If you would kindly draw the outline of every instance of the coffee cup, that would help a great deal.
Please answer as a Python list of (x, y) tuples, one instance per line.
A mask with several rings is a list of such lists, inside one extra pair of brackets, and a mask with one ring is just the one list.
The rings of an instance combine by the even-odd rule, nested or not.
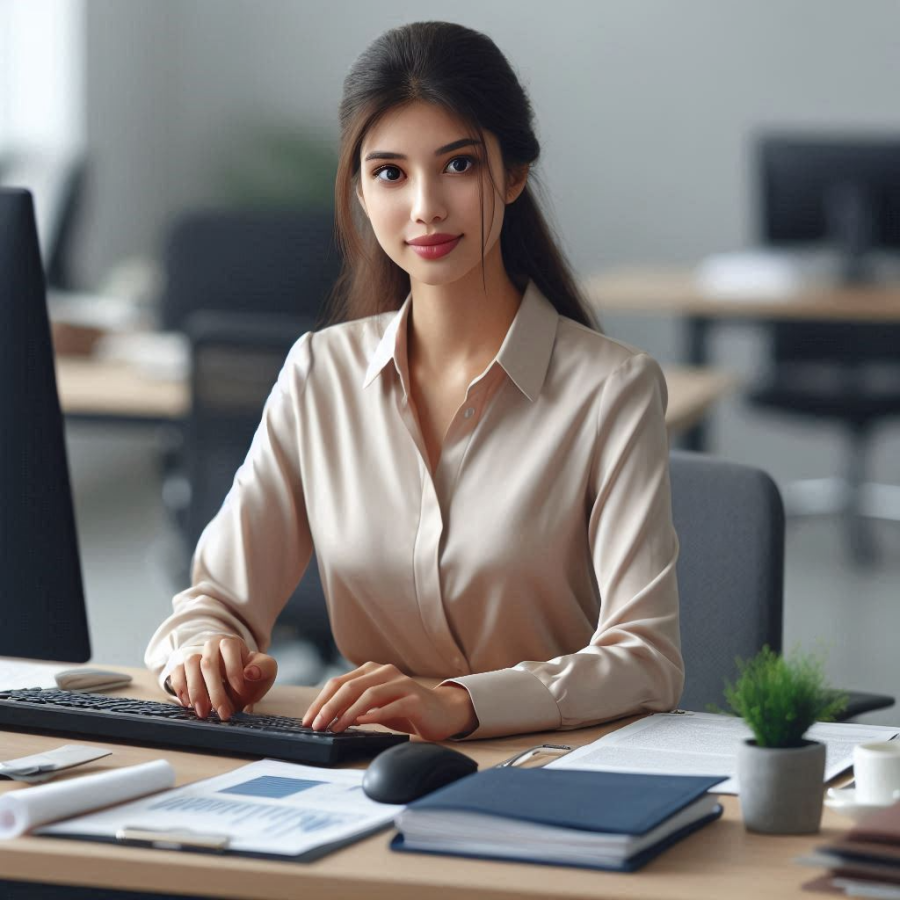
[(865, 805), (888, 805), (900, 799), (900, 741), (884, 741), (856, 745), (853, 752), (856, 801)]

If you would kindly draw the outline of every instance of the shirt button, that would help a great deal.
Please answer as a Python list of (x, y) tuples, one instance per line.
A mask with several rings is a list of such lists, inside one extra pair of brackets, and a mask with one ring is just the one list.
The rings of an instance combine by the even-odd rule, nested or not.
[(475, 409), (472, 407), (470, 407), (465, 410), (464, 415), (465, 419), (471, 418), (471, 416), (475, 414)]

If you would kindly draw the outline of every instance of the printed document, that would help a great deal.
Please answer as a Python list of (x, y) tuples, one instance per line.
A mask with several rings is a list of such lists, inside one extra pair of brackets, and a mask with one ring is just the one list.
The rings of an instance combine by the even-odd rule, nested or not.
[(326, 769), (264, 759), (222, 775), (163, 792), (122, 805), (41, 828), (39, 834), (110, 840), (125, 831), (158, 832), (161, 845), (170, 833), (227, 838), (227, 851), (256, 855), (296, 857), (306, 855), (315, 856), (388, 826), (403, 806), (376, 803), (365, 796), (361, 786), (364, 770)]
[[(605, 736), (548, 764), (545, 768), (573, 769), (683, 775), (721, 775), (729, 778), (711, 789), (714, 793), (739, 794), (735, 761), (739, 744), (753, 735), (742, 719), (726, 715), (697, 712), (656, 713)], [(862, 742), (891, 740), (900, 733), (900, 728), (850, 723), (816, 723), (806, 732), (806, 738), (826, 744), (825, 782), (852, 766), (854, 745)]]

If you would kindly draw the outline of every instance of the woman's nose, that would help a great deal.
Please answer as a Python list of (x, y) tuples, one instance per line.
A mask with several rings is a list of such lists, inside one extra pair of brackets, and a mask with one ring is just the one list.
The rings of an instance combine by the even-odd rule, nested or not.
[(445, 206), (439, 185), (429, 179), (421, 179), (415, 187), (414, 196), (411, 212), (411, 220), (426, 224), (443, 220), (446, 216)]

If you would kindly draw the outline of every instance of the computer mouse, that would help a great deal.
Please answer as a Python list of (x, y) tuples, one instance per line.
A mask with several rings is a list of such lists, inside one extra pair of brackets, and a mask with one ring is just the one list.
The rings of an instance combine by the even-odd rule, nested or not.
[(464, 754), (438, 744), (412, 741), (389, 748), (376, 756), (365, 773), (362, 784), (364, 793), (371, 799), (382, 803), (406, 804), (450, 783), (475, 772), (478, 767), (476, 762)]
[(103, 691), (125, 686), (132, 682), (132, 677), (128, 674), (89, 668), (76, 668), (62, 671), (55, 673), (55, 681), (60, 689), (70, 691)]

